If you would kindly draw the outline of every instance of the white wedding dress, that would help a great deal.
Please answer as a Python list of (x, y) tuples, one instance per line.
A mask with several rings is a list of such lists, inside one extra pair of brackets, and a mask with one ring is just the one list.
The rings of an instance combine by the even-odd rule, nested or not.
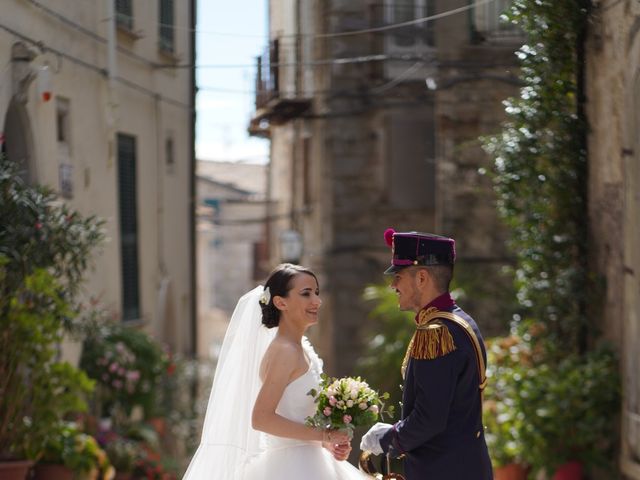
[[(254, 430), (251, 426), (251, 415), (256, 398), (261, 386), (259, 367), (264, 354), (277, 332), (277, 328), (268, 329), (261, 325), (261, 312), (258, 301), (263, 291), (263, 287), (257, 287), (239, 300), (226, 333), (217, 366), (202, 432), (201, 442), (182, 480), (366, 480), (371, 478), (358, 470), (346, 461), (337, 461), (318, 441), (304, 441), (274, 436)], [(303, 348), (310, 365), (307, 372), (287, 385), (277, 408), (277, 413), (293, 421), (304, 423), (306, 417), (314, 415), (316, 407), (312, 397), (306, 394), (312, 389), (319, 387), (323, 363), (304, 337)]]
[[(279, 437), (263, 433), (261, 437), (263, 451), (249, 461), (244, 480), (359, 480), (370, 479), (346, 461), (336, 461), (330, 452), (323, 448), (321, 442), (305, 441)], [(312, 389), (317, 389), (321, 381), (322, 361), (317, 355), (307, 340), (303, 337), (303, 347), (310, 364), (309, 370), (289, 384), (286, 388), (276, 411), (279, 415), (296, 422), (303, 423), (307, 417), (315, 415), (316, 407), (312, 397), (306, 394)]]

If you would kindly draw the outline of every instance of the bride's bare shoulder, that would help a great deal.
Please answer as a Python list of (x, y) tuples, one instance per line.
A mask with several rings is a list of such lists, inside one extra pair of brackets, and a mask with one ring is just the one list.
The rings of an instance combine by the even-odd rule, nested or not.
[(271, 343), (267, 349), (264, 358), (276, 358), (279, 360), (285, 360), (289, 358), (296, 358), (299, 354), (299, 349), (296, 345), (289, 341), (276, 337)]

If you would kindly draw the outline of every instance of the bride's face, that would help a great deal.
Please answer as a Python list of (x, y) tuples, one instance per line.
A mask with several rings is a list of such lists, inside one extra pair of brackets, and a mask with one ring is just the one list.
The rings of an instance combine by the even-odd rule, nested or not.
[(291, 288), (288, 293), (287, 297), (282, 298), (283, 304), (282, 313), (285, 318), (295, 322), (300, 322), (309, 325), (317, 323), (319, 310), (322, 303), (319, 293), (319, 288), (316, 280), (313, 276), (303, 273), (294, 276), (291, 282)]

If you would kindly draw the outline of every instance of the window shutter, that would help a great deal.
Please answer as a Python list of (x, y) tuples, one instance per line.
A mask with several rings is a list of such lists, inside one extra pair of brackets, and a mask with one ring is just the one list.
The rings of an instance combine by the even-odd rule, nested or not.
[(134, 137), (118, 133), (118, 177), (120, 232), (122, 279), (122, 315), (124, 321), (132, 320), (140, 318), (139, 291), (138, 245), (137, 226), (136, 149), (136, 142)]
[(416, 209), (421, 208), (433, 209), (435, 205), (435, 139), (433, 118), (421, 117), (413, 118), (402, 115), (392, 115), (390, 119), (389, 132), (390, 141), (389, 160), (389, 199), (392, 206), (398, 208)]
[(132, 0), (115, 0), (116, 4), (116, 20), (118, 25), (128, 30), (133, 30), (133, 13)]
[(160, 50), (173, 53), (174, 51), (174, 28), (175, 24), (174, 13), (174, 0), (160, 0), (160, 18), (159, 41)]

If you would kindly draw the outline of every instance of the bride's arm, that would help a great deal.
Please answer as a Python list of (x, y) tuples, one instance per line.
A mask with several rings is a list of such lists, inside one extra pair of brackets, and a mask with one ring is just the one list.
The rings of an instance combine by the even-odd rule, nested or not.
[(344, 433), (335, 431), (325, 432), (306, 425), (289, 420), (276, 413), (276, 409), (286, 387), (290, 382), (296, 367), (299, 354), (294, 347), (286, 344), (272, 344), (265, 356), (263, 385), (257, 397), (252, 414), (252, 425), (254, 429), (259, 430), (277, 436), (302, 440), (329, 441), (341, 444), (347, 438)]

